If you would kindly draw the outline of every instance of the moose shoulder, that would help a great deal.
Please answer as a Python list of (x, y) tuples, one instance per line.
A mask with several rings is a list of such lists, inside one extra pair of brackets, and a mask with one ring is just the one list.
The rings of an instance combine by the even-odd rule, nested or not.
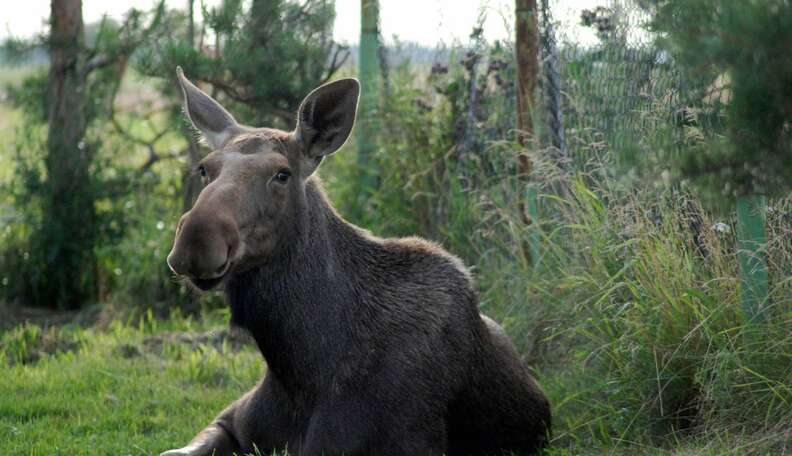
[(205, 291), (223, 284), (232, 310), (232, 322), (252, 333), (269, 368), (261, 383), (227, 408), (185, 447), (163, 455), (215, 455), (280, 452), (301, 455), (478, 455), (537, 452), (546, 442), (551, 420), (548, 402), (499, 325), (479, 313), (470, 275), (459, 260), (436, 245), (418, 238), (381, 239), (343, 220), (328, 201), (314, 172), (324, 157), (342, 147), (354, 124), (359, 88), (357, 80), (344, 79), (321, 86), (308, 95), (299, 108), (294, 132), (242, 126), (223, 107), (188, 81), (177, 69), (188, 116), (214, 150), (198, 166), (206, 184), (192, 209), (181, 217), (168, 263), (174, 271)]

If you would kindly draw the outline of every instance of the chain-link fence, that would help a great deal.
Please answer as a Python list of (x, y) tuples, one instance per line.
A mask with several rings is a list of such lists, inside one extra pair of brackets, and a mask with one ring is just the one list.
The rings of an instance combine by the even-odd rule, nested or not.
[(612, 152), (619, 161), (634, 162), (648, 145), (656, 148), (659, 138), (658, 131), (662, 129), (665, 139), (681, 140), (683, 133), (681, 128), (669, 132), (667, 128), (681, 127), (690, 114), (685, 108), (685, 100), (692, 99), (682, 91), (682, 78), (672, 58), (657, 45), (657, 35), (650, 30), (651, 11), (635, 0), (604, 0), (597, 6), (582, 7), (566, 0), (542, 0), (541, 5), (541, 38), (543, 70), (542, 87), (546, 136), (546, 142), (554, 147), (562, 159), (573, 164), (586, 162), (589, 151), (604, 150)]

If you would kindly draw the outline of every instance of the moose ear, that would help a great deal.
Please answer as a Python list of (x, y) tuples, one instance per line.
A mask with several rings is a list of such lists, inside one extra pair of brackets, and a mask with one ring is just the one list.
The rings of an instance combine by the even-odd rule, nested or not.
[(220, 149), (232, 135), (239, 125), (230, 113), (216, 101), (193, 84), (185, 77), (181, 67), (177, 67), (176, 71), (178, 80), (181, 87), (184, 99), (184, 110), (194, 127), (201, 132), (208, 143), (214, 149)]
[(304, 146), (304, 151), (308, 158), (317, 160), (338, 150), (346, 141), (354, 125), (360, 89), (360, 84), (356, 79), (348, 78), (331, 82), (315, 89), (307, 96), (301, 104), (298, 113), (298, 121), (295, 134), (300, 139)]

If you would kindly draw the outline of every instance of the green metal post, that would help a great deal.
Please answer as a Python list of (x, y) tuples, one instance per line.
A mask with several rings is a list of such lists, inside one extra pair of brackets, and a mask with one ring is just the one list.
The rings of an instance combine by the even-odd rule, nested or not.
[(765, 234), (765, 214), (766, 200), (763, 195), (746, 195), (737, 198), (737, 215), (738, 259), (740, 268), (741, 284), (741, 304), (746, 322), (750, 324), (764, 320), (763, 309), (768, 300), (768, 274), (764, 249), (766, 241)]
[(538, 224), (539, 210), (538, 199), (538, 190), (536, 184), (528, 183), (525, 189), (525, 198), (526, 210), (531, 222), (528, 228), (527, 238), (527, 249), (530, 256), (529, 261), (534, 268), (538, 265), (540, 256), (540, 234)]
[(376, 172), (373, 168), (372, 157), (376, 150), (376, 140), (379, 129), (379, 109), (381, 78), (381, 71), (379, 57), (379, 7), (378, 0), (361, 0), (361, 30), (359, 54), (359, 76), (362, 90), (357, 120), (357, 141), (358, 163), (360, 169), (362, 186), (361, 197), (366, 198), (373, 192), (376, 180)]

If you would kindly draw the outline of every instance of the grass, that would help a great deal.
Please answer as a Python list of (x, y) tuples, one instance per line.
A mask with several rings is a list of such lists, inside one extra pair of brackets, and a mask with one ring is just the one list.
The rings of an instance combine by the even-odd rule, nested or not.
[[(75, 455), (102, 454), (156, 455), (163, 450), (184, 445), (223, 408), (253, 386), (263, 374), (264, 365), (256, 349), (225, 331), (227, 312), (215, 311), (197, 319), (175, 316), (166, 320), (156, 320), (150, 312), (138, 319), (114, 320), (107, 327), (70, 325), (43, 327), (29, 323), (19, 325), (0, 334), (0, 359), (4, 374), (0, 383), (0, 454), (28, 455), (61, 454)], [(564, 456), (584, 454), (651, 455), (785, 454), (789, 450), (790, 428), (783, 421), (770, 424), (759, 432), (727, 427), (689, 435), (680, 434), (657, 445), (645, 440), (626, 441), (617, 435), (608, 435), (613, 417), (621, 415), (615, 402), (601, 396), (610, 386), (606, 375), (596, 381), (595, 369), (579, 364), (562, 368), (546, 364), (537, 370), (537, 376), (551, 398), (555, 419), (555, 445), (546, 453), (550, 456)], [(591, 436), (602, 432), (598, 439)]]
[[(197, 321), (178, 317), (165, 322), (143, 317), (138, 324), (130, 325), (116, 321), (104, 330), (67, 327), (42, 330), (36, 325), (21, 326), (3, 335), (4, 374), (0, 383), (0, 454), (17, 455), (49, 455), (118, 454), (149, 455), (184, 445), (221, 410), (255, 384), (263, 374), (263, 361), (255, 348), (247, 345), (236, 347), (226, 338), (211, 335), (211, 329), (222, 336), (224, 317), (214, 314)], [(63, 351), (47, 349), (47, 345), (62, 344)], [(9, 345), (17, 345), (16, 355), (10, 354)], [(30, 358), (31, 353), (38, 353), (36, 361)], [(49, 333), (49, 342), (40, 335)]]

